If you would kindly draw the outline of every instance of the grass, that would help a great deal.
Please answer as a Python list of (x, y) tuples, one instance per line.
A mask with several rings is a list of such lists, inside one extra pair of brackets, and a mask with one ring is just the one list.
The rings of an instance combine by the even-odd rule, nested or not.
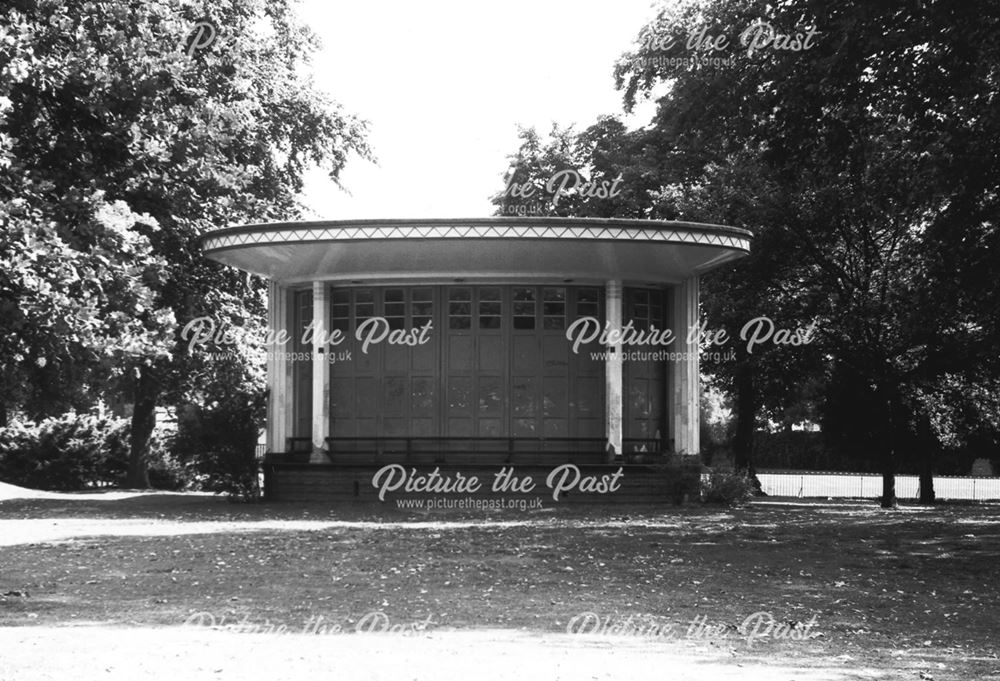
[[(111, 502), (85, 496), (0, 502), (0, 595), (0, 625), (40, 627), (85, 623), (129, 627), (177, 627), (197, 613), (207, 613), (224, 628), (283, 624), (297, 632), (315, 621), (350, 632), (367, 613), (379, 612), (399, 627), (425, 626), (429, 631), (498, 629), (552, 635), (563, 633), (572, 619), (585, 611), (628, 627), (653, 625), (676, 634), (670, 641), (648, 639), (650, 644), (724, 655), (745, 664), (834, 664), (845, 669), (865, 669), (884, 678), (1000, 678), (995, 638), (1000, 631), (996, 566), (1000, 557), (1000, 506), (968, 504), (881, 510), (866, 502), (756, 502), (742, 509), (620, 507), (560, 508), (546, 513), (407, 513), (384, 506), (235, 505), (206, 496), (146, 495)], [(812, 619), (810, 640), (747, 639), (737, 631), (749, 615), (763, 611), (798, 631)]]

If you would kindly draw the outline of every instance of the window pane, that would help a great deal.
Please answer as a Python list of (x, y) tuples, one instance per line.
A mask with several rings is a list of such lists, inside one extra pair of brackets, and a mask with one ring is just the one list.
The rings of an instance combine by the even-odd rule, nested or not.
[(480, 316), (500, 316), (501, 312), (501, 302), (480, 302), (479, 307), (479, 312)]
[(448, 289), (448, 295), (449, 301), (448, 310), (449, 316), (448, 325), (450, 329), (461, 330), (468, 330), (472, 328), (472, 289), (468, 287), (454, 287)]
[(581, 317), (585, 316), (596, 317), (599, 313), (599, 289), (592, 288), (577, 289), (577, 299), (576, 314)]

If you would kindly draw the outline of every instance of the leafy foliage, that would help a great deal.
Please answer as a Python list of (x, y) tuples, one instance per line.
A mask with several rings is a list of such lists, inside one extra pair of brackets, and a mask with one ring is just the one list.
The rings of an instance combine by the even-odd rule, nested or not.
[(263, 392), (250, 393), (236, 392), (219, 401), (204, 407), (192, 406), (178, 416), (178, 432), (172, 444), (172, 452), (177, 459), (186, 462), (196, 473), (200, 488), (210, 491), (227, 494), (231, 499), (239, 501), (254, 501), (260, 497), (256, 451), (258, 435), (263, 424), (265, 402)]
[[(36, 421), (18, 419), (0, 430), (0, 480), (36, 489), (74, 491), (109, 485), (121, 486), (125, 479), (129, 455), (129, 419), (113, 415), (100, 405), (87, 412), (70, 412)], [(178, 490), (191, 486), (193, 479), (190, 468), (173, 457), (167, 449), (167, 436), (158, 430), (152, 438), (148, 460), (153, 488)]]
[[(317, 42), (311, 32), (296, 21), (289, 0), (258, 0), (120, 3), (115, 0), (14, 0), (0, 10), (0, 214), (0, 371), (6, 385), (27, 386), (0, 399), (0, 417), (23, 408), (32, 414), (60, 413), (67, 405), (88, 405), (102, 392), (126, 392), (135, 405), (131, 436), (130, 479), (137, 485), (144, 481), (143, 465), (158, 403), (204, 402), (203, 383), (235, 372), (206, 356), (191, 356), (174, 332), (193, 318), (212, 314), (220, 324), (253, 324), (262, 318), (263, 282), (206, 260), (200, 252), (199, 235), (225, 224), (296, 219), (303, 172), (312, 163), (325, 167), (335, 183), (351, 152), (368, 156), (363, 124), (343, 112), (303, 74)], [(219, 29), (215, 43), (189, 51), (189, 36), (199, 20), (209, 20)], [(247, 363), (237, 374), (260, 385), (260, 367)]]
[[(707, 214), (756, 229), (755, 252), (782, 254), (761, 299), (775, 291), (774, 301), (820, 318), (824, 352), (834, 360), (827, 365), (828, 399), (816, 401), (829, 410), (864, 402), (868, 419), (839, 419), (854, 434), (853, 445), (871, 447), (891, 471), (901, 435), (923, 420), (942, 421), (927, 407), (945, 398), (948, 383), (987, 386), (998, 373), (996, 359), (998, 286), (983, 268), (986, 261), (997, 262), (1000, 152), (996, 33), (1000, 20), (995, 4), (986, 2), (885, 5), (857, 2), (831, 4), (802, 0), (773, 4), (748, 0), (728, 0), (667, 6), (639, 37), (673, 36), (662, 61), (639, 60), (641, 48), (624, 55), (616, 70), (628, 106), (661, 88), (656, 128), (672, 147), (693, 188), (680, 190), (679, 207), (712, 183), (719, 167), (742, 173), (701, 202)], [(736, 39), (746, 27), (760, 20), (788, 35), (816, 27), (821, 34), (811, 49), (791, 53), (768, 48), (749, 55)], [(690, 62), (687, 37), (699, 31), (731, 37), (725, 61), (718, 64)], [(751, 276), (727, 289), (740, 304), (759, 295), (761, 279)], [(761, 394), (772, 375), (793, 386), (787, 370), (758, 365), (756, 393)], [(725, 193), (745, 195), (742, 224)], [(858, 376), (850, 395), (836, 380)]]
[(79, 414), (71, 411), (57, 417), (51, 417), (38, 422), (18, 421), (0, 430), (0, 478), (7, 482), (38, 489), (55, 490), (81, 490), (98, 483), (111, 484), (120, 483), (124, 475), (128, 455), (127, 420), (96, 412)]
[(737, 507), (749, 502), (753, 498), (757, 488), (752, 477), (744, 471), (712, 471), (702, 483), (702, 501), (707, 504), (713, 504), (731, 507)]
[[(1000, 373), (995, 348), (1000, 337), (1000, 288), (988, 270), (1000, 261), (1000, 185), (1000, 80), (997, 76), (999, 14), (995, 3), (930, 1), (916, 4), (828, 3), (798, 0), (776, 4), (753, 0), (667, 2), (615, 68), (628, 110), (642, 97), (656, 97), (658, 112), (648, 128), (618, 137), (647, 141), (628, 161), (657, 187), (637, 199), (650, 216), (720, 222), (751, 228), (757, 235), (751, 257), (706, 280), (705, 305), (710, 317), (730, 325), (733, 312), (819, 320), (819, 344), (793, 358), (739, 356), (735, 364), (712, 368), (727, 378), (740, 422), (736, 426), (737, 450), (749, 451), (758, 411), (783, 422), (790, 406), (814, 418), (864, 404), (864, 419), (835, 416), (853, 437), (849, 446), (866, 448), (891, 473), (904, 440), (916, 434), (947, 442), (942, 425), (970, 434), (971, 420), (946, 418), (937, 407), (960, 383), (964, 395), (984, 395)], [(816, 29), (820, 35), (809, 49), (748, 51), (738, 38), (747, 27), (761, 22), (788, 36)], [(691, 35), (727, 36), (720, 60), (703, 61), (704, 43), (692, 47)], [(979, 402), (980, 424), (996, 422), (996, 408), (989, 399)], [(662, 59), (643, 59), (655, 44)]]

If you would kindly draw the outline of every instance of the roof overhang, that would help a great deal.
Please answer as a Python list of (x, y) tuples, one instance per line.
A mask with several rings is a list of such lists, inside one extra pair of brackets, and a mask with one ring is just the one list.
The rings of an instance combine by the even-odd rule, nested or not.
[(625, 219), (521, 217), (496, 217), (468, 219), (401, 220), (352, 220), (257, 224), (224, 228), (202, 235), (202, 246), (206, 255), (214, 260), (286, 284), (316, 281), (396, 280), (472, 278), (540, 278), (675, 283), (748, 254), (753, 233), (743, 229), (725, 226), (669, 221)]

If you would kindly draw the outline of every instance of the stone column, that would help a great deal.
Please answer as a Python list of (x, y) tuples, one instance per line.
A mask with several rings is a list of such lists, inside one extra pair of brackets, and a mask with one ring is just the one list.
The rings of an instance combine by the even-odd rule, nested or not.
[[(605, 415), (609, 463), (613, 456), (622, 454), (623, 436), (623, 374), (622, 345), (619, 338), (616, 344), (607, 346), (606, 373), (606, 411)], [(609, 280), (606, 284), (605, 306), (606, 326), (609, 330), (621, 330), (623, 323), (623, 288), (621, 280)], [(613, 447), (614, 453), (610, 453)]]
[[(268, 395), (267, 414), (267, 452), (285, 452), (287, 447), (287, 438), (291, 430), (292, 407), (289, 394), (289, 387), (291, 383), (291, 367), (287, 354), (293, 349), (290, 341), (283, 343), (277, 342), (266, 346)], [(290, 338), (288, 321), (289, 311), (289, 294), (287, 288), (273, 281), (268, 282), (268, 328), (272, 338), (279, 341), (283, 338)]]
[(314, 463), (328, 462), (325, 452), (326, 439), (329, 435), (329, 368), (327, 340), (330, 326), (330, 311), (328, 288), (325, 282), (315, 281), (313, 285), (312, 351), (312, 454), (310, 461)]
[[(683, 357), (671, 362), (670, 380), (671, 428), (675, 452), (687, 455), (697, 455), (700, 451), (700, 386), (697, 326), (699, 322), (699, 280), (696, 274), (673, 287), (671, 304), (674, 330), (676, 335), (674, 351), (683, 353)], [(696, 329), (695, 334), (690, 333), (692, 328)]]

